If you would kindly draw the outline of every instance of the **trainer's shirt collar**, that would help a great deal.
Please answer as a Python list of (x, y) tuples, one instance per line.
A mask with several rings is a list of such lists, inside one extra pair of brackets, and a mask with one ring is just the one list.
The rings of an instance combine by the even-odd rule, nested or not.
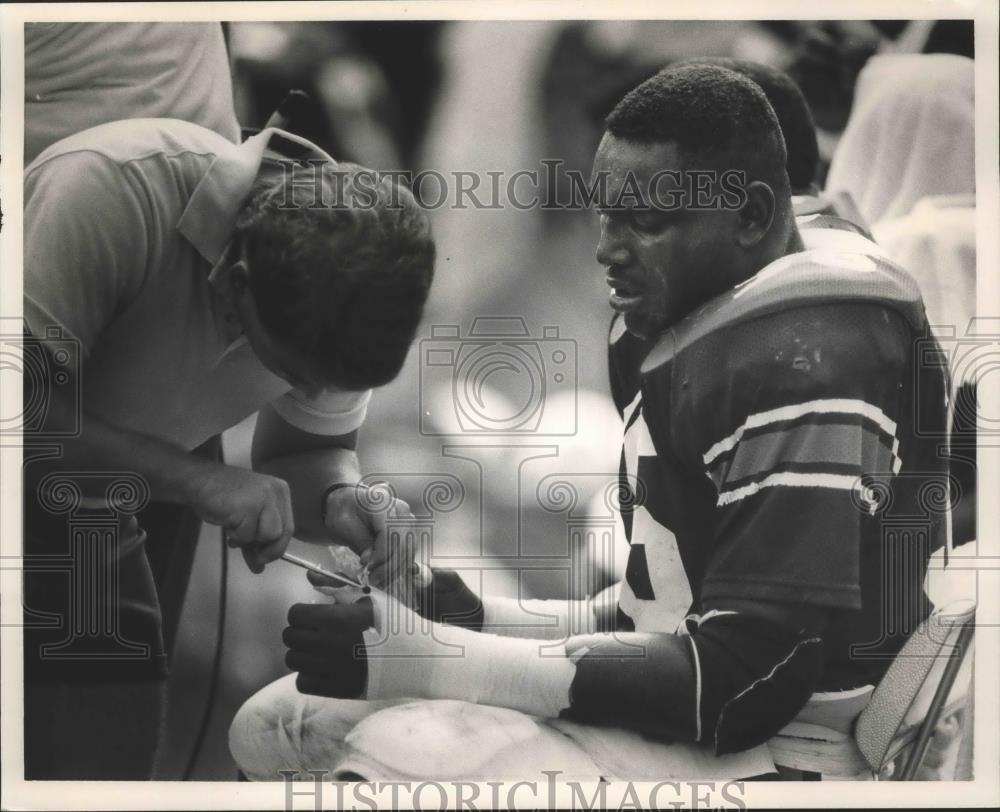
[(220, 262), (232, 237), (238, 216), (253, 186), (265, 157), (299, 162), (326, 161), (332, 164), (336, 163), (328, 154), (312, 143), (293, 134), (274, 128), (268, 128), (229, 150), (219, 153), (194, 191), (178, 223), (178, 230), (212, 266), (210, 280), (219, 272)]

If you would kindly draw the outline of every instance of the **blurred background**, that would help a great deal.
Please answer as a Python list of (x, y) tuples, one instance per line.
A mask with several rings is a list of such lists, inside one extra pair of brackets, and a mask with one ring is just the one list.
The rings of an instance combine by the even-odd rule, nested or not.
[[(575, 597), (609, 583), (623, 567), (625, 538), (615, 523), (613, 484), (618, 468), (620, 422), (608, 395), (606, 349), (610, 313), (602, 269), (596, 264), (597, 216), (591, 211), (441, 206), (430, 211), (438, 247), (437, 273), (424, 325), (401, 377), (375, 394), (361, 435), (360, 458), (366, 476), (387, 482), (429, 523), (431, 561), (464, 568), (473, 588), (529, 597)], [(736, 56), (785, 68), (802, 86), (816, 116), (825, 171), (850, 112), (855, 78), (870, 55), (887, 51), (972, 53), (972, 22), (897, 21), (449, 22), (224, 23), (238, 121), (247, 132), (262, 127), (292, 88), (306, 91), (313, 102), (291, 110), (288, 128), (316, 142), (334, 156), (381, 170), (499, 172), (540, 169), (542, 159), (561, 159), (565, 168), (587, 173), (607, 113), (624, 92), (674, 60), (703, 55)], [(246, 697), (286, 672), (280, 636), (290, 604), (320, 599), (297, 569), (277, 561), (256, 577), (221, 542), (217, 527), (202, 530), (178, 631), (172, 669), (168, 733), (161, 755), (159, 777), (225, 780), (237, 776), (225, 742), (229, 722)], [(247, 465), (252, 419), (223, 436), (227, 462)], [(322, 564), (326, 551), (306, 551)], [(219, 584), (225, 579), (223, 615)]]

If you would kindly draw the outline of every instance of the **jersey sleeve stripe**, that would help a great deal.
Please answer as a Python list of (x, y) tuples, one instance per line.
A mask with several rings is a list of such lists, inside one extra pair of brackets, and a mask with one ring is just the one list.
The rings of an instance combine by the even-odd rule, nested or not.
[(861, 415), (875, 422), (879, 428), (891, 437), (895, 437), (897, 426), (881, 409), (874, 405), (858, 399), (819, 399), (782, 407), (750, 415), (743, 424), (727, 437), (714, 444), (704, 455), (703, 460), (707, 467), (718, 457), (736, 447), (745, 433), (749, 430), (778, 422), (788, 421), (811, 414), (822, 415), (835, 413), (840, 414)]
[(623, 421), (625, 425), (626, 432), (635, 420), (641, 413), (641, 408), (642, 394), (640, 389), (631, 402), (623, 411)]
[(695, 673), (695, 705), (694, 710), (696, 734), (695, 741), (700, 743), (702, 736), (701, 702), (702, 694), (702, 681), (700, 660), (696, 643), (693, 638), (688, 637), (692, 653), (691, 655)]
[(755, 494), (764, 489), (777, 486), (815, 488), (826, 488), (849, 491), (860, 487), (860, 477), (855, 475), (820, 473), (806, 473), (786, 471), (772, 474), (759, 481), (735, 489), (720, 491), (717, 500), (717, 506), (721, 507), (735, 503)]
[(724, 485), (761, 475), (791, 464), (829, 464), (848, 467), (858, 472), (887, 472), (895, 465), (896, 457), (886, 441), (865, 425), (854, 423), (837, 423), (833, 424), (795, 424), (790, 427), (746, 437), (739, 443), (732, 456), (720, 456), (710, 468), (710, 477), (720, 490)]

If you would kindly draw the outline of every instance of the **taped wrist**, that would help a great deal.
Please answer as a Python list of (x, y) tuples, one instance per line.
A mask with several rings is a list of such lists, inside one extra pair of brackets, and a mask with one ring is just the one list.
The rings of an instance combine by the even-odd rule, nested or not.
[(430, 585), (417, 591), (416, 609), (423, 618), (438, 623), (446, 623), (475, 631), (483, 630), (484, 603), (477, 594), (467, 586), (456, 571), (443, 569), (433, 569)]
[(614, 585), (602, 591), (593, 597), (580, 600), (549, 600), (490, 597), (483, 598), (483, 631), (509, 637), (566, 640), (573, 636), (591, 634), (613, 630), (620, 585)]
[(510, 708), (538, 716), (555, 717), (569, 705), (569, 692), (575, 667), (567, 657), (564, 644), (506, 638), (427, 620), (381, 592), (372, 594), (376, 626), (362, 633), (366, 648), (367, 678), (365, 697), (372, 700), (405, 697), (436, 699), (453, 699)]
[(574, 601), (506, 598), (490, 596), (483, 600), (484, 616), (482, 630), (486, 632), (507, 637), (536, 639), (565, 640), (574, 635), (589, 634), (596, 631), (596, 620), (590, 600)]
[(571, 705), (562, 715), (579, 722), (627, 727), (661, 737), (712, 744), (718, 755), (741, 751), (766, 741), (793, 719), (816, 687), (822, 672), (822, 644), (820, 638), (807, 638), (797, 631), (753, 616), (734, 613), (708, 613), (689, 633), (673, 635), (630, 632), (574, 638), (567, 643), (567, 652), (577, 666), (571, 690)]

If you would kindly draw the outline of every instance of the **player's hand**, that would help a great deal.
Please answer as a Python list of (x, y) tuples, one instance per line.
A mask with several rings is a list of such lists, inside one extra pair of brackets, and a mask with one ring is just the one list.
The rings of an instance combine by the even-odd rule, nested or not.
[(299, 692), (337, 698), (358, 698), (364, 694), (367, 679), (368, 667), (363, 632), (374, 625), (373, 603), (369, 597), (349, 604), (294, 604), (288, 612), (288, 626), (283, 630), (282, 639), (288, 650), (285, 657), (286, 667), (298, 673), (296, 684)]
[(230, 545), (240, 547), (248, 567), (255, 573), (263, 572), (265, 564), (280, 557), (287, 547), (294, 531), (294, 522), (289, 486), (284, 480), (248, 470), (220, 464), (211, 464), (198, 473), (192, 480), (192, 507), (203, 521), (223, 527)]
[(406, 520), (414, 518), (407, 502), (390, 497), (384, 490), (360, 486), (337, 488), (326, 499), (325, 526), (332, 539), (337, 543), (347, 545), (357, 553), (368, 568), (370, 584), (383, 590), (405, 576), (410, 576), (417, 572), (416, 560), (418, 552), (415, 533), (397, 532), (405, 528)]

